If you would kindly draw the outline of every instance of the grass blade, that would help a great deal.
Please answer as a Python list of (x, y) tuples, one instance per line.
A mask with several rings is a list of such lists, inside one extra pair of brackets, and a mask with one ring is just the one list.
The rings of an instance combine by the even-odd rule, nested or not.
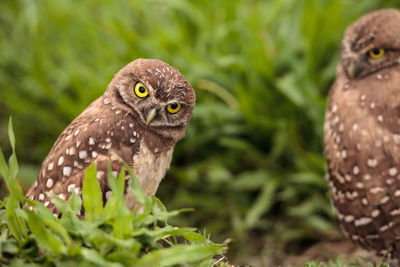
[(94, 221), (100, 219), (103, 213), (103, 202), (102, 191), (99, 183), (96, 177), (96, 172), (97, 174), (96, 168), (94, 162), (86, 169), (85, 176), (83, 183), (82, 194), (83, 192), (83, 203), (85, 210), (85, 219), (89, 221)]

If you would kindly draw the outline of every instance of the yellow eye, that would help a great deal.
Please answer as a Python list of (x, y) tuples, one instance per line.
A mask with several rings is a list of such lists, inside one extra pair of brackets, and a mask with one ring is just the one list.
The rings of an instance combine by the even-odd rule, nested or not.
[(368, 53), (368, 54), (371, 58), (376, 59), (380, 58), (384, 55), (385, 51), (383, 48), (373, 48), (375, 49), (371, 49)]
[(134, 89), (136, 95), (141, 98), (147, 97), (149, 93), (147, 89), (144, 85), (143, 83), (139, 82), (137, 82)]
[(167, 106), (167, 111), (172, 114), (174, 114), (178, 112), (181, 108), (181, 104), (176, 103), (172, 103)]

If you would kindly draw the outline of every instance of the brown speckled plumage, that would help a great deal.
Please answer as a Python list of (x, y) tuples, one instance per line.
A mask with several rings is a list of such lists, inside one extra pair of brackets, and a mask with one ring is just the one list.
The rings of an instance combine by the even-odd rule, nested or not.
[[(325, 136), (325, 150), (328, 163), (328, 178), (341, 227), (350, 239), (368, 249), (374, 250), (380, 254), (387, 252), (394, 257), (400, 257), (400, 64), (400, 12), (392, 9), (387, 9), (367, 14), (348, 28), (344, 36), (341, 62), (337, 69), (337, 76), (329, 94), (324, 126)], [(384, 56), (377, 58), (370, 57), (369, 50), (384, 48)]]
[[(159, 184), (170, 164), (174, 146), (178, 140), (182, 138), (189, 123), (195, 101), (195, 95), (194, 90), (179, 71), (167, 64), (159, 60), (149, 59), (138, 59), (128, 64), (116, 74), (104, 94), (96, 100), (77, 117), (60, 135), (43, 164), (37, 179), (28, 192), (27, 197), (41, 202), (52, 211), (57, 212), (48, 195), (53, 194), (67, 200), (72, 189), (80, 195), (85, 170), (94, 160), (98, 171), (97, 176), (103, 192), (103, 200), (106, 201), (110, 193), (107, 183), (107, 166), (110, 161), (115, 174), (120, 171), (122, 164), (119, 159), (110, 152), (114, 152), (131, 166), (145, 192), (150, 195), (155, 194)], [(135, 94), (134, 88), (139, 81), (148, 89), (148, 96), (142, 98)], [(126, 190), (126, 204), (129, 209), (136, 204), (130, 190)], [(167, 105), (173, 103), (181, 104), (181, 109), (173, 115), (167, 111)], [(146, 117), (151, 110), (155, 110), (155, 117), (146, 125)]]

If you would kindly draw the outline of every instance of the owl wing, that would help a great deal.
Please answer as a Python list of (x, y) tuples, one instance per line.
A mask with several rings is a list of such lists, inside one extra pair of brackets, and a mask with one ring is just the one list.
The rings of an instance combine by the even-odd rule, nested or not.
[(126, 162), (129, 166), (133, 167), (133, 157), (139, 150), (140, 143), (138, 134), (135, 129), (135, 123), (131, 113), (127, 111), (114, 108), (106, 101), (103, 96), (96, 100), (67, 127), (58, 138), (43, 164), (36, 182), (27, 193), (27, 197), (33, 200), (38, 200), (55, 212), (55, 208), (47, 194), (54, 194), (63, 199), (68, 199), (71, 189), (80, 195), (85, 169), (94, 161), (97, 169), (97, 177), (100, 183), (103, 194), (103, 200), (106, 200), (109, 189), (107, 182), (107, 173), (108, 165), (110, 162), (113, 172), (119, 172), (123, 164), (118, 157), (114, 156), (112, 152), (116, 154)]

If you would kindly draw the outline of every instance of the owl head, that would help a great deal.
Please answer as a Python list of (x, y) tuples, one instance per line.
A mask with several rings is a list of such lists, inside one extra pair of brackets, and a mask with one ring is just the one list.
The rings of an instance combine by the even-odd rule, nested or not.
[(384, 9), (367, 14), (349, 27), (346, 32), (342, 42), (342, 48), (341, 63), (344, 70), (350, 79), (354, 79), (361, 78), (386, 68), (400, 63), (400, 12), (393, 9)]
[(178, 70), (162, 61), (154, 59), (137, 59), (127, 65), (117, 73), (107, 89), (107, 93), (112, 93), (117, 101), (131, 111), (137, 122), (145, 129), (163, 137), (170, 138), (176, 141), (183, 137), (187, 126), (189, 124), (195, 102), (195, 93), (192, 87)]

